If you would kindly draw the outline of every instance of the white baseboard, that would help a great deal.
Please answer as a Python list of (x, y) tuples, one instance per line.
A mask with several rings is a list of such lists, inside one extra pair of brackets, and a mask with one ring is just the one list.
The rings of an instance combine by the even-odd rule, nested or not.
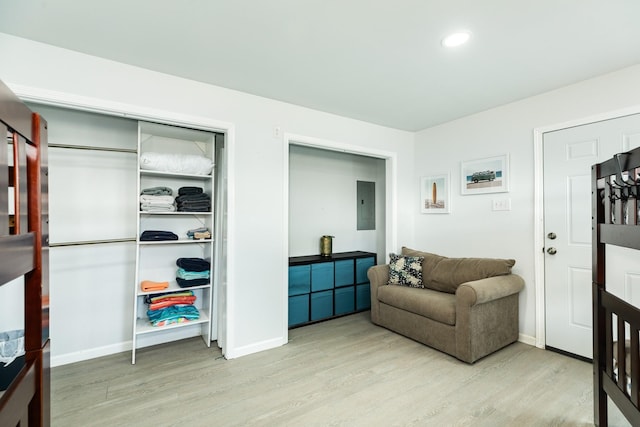
[[(131, 351), (132, 347), (132, 341), (119, 343), (110, 345), (57, 356), (51, 357), (51, 366), (54, 367), (114, 354), (126, 351)], [(233, 349), (229, 349), (225, 353), (225, 359), (232, 359), (263, 351), (279, 347), (286, 344), (286, 340), (281, 337)], [(532, 346), (536, 346), (536, 341), (535, 337), (523, 334), (519, 334), (518, 341)], [(158, 341), (147, 345), (153, 345), (162, 341)]]
[[(87, 349), (75, 352), (54, 356), (51, 357), (51, 367), (55, 367), (110, 355), (132, 350), (132, 341), (126, 341), (118, 343), (112, 344), (105, 346)], [(137, 349), (182, 339), (200, 336), (201, 334), (200, 329), (191, 327), (191, 328), (172, 329), (148, 336), (144, 335), (138, 338)]]
[(532, 346), (536, 346), (536, 341), (535, 337), (523, 334), (519, 334), (519, 336), (518, 341)]
[(131, 350), (132, 348), (132, 341), (128, 341), (115, 344), (65, 354), (51, 357), (51, 367), (55, 367), (96, 358)]
[(226, 349), (225, 354), (225, 359), (232, 359), (267, 350), (279, 347), (287, 343), (287, 341), (284, 337), (276, 338), (245, 346), (232, 349)]

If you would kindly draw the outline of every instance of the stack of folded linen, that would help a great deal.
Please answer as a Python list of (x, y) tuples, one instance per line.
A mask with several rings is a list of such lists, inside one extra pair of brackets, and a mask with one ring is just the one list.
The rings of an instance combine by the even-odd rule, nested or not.
[(144, 195), (143, 193), (140, 197), (140, 210), (144, 212), (176, 212), (175, 200), (172, 196), (168, 195)]
[(204, 193), (202, 188), (198, 187), (181, 187), (178, 191), (178, 197), (174, 198), (179, 212), (211, 212), (211, 198), (208, 194)]
[(183, 288), (205, 285), (209, 284), (210, 280), (210, 263), (202, 258), (180, 258), (176, 260), (176, 265), (179, 267), (176, 273), (176, 280), (179, 286)]
[(154, 326), (165, 326), (170, 324), (186, 322), (199, 319), (199, 311), (194, 305), (196, 297), (192, 291), (181, 292), (151, 295), (146, 296), (146, 302), (149, 307), (147, 313), (150, 323)]
[(174, 233), (169, 231), (155, 230), (144, 230), (140, 237), (140, 241), (161, 241), (174, 240), (178, 240), (178, 236)]
[(191, 239), (198, 240), (205, 239), (209, 239), (211, 238), (211, 234), (208, 228), (206, 227), (199, 227), (199, 228), (188, 230), (186, 234)]
[(171, 188), (163, 186), (156, 186), (158, 187), (154, 187), (146, 188), (141, 191), (141, 195), (169, 195), (169, 196), (173, 195), (173, 191)]

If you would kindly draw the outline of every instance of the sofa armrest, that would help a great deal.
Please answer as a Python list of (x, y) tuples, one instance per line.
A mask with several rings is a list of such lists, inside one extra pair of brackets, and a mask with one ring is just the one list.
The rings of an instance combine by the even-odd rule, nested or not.
[(497, 276), (479, 280), (467, 282), (460, 285), (456, 292), (456, 298), (458, 302), (470, 307), (478, 304), (482, 304), (487, 302), (496, 300), (507, 296), (518, 293), (524, 288), (524, 281), (520, 276), (513, 274)]
[(367, 271), (367, 275), (369, 279), (370, 283), (371, 291), (371, 296), (373, 300), (374, 296), (377, 300), (377, 290), (379, 286), (387, 285), (389, 278), (389, 264), (383, 264), (381, 265), (376, 265), (372, 267)]
[(380, 304), (378, 300), (378, 291), (379, 287), (387, 285), (389, 278), (389, 264), (384, 264), (382, 265), (377, 265), (370, 268), (367, 273), (370, 282), (371, 314), (371, 319), (373, 323), (380, 324), (380, 318), (379, 314), (380, 308)]

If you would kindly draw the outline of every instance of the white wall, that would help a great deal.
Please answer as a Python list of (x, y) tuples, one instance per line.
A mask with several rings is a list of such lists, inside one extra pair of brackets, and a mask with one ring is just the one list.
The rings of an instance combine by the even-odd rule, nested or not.
[[(228, 122), (234, 125), (234, 154), (229, 165), (230, 203), (233, 219), (229, 235), (232, 252), (228, 254), (233, 266), (228, 275), (230, 288), (228, 325), (227, 356), (234, 357), (282, 344), (286, 327), (284, 288), (287, 282), (285, 250), (288, 228), (284, 221), (285, 187), (284, 140), (274, 136), (273, 127), (278, 126), (285, 132), (397, 153), (397, 182), (402, 183), (411, 182), (413, 175), (413, 134), (345, 118), (292, 105), (146, 70), (34, 42), (0, 33), (0, 54), (7, 59), (0, 62), (0, 78), (13, 90), (48, 92), (52, 98), (71, 97), (86, 103), (156, 111)], [(400, 184), (397, 189), (397, 226), (398, 242), (412, 244), (416, 193)], [(260, 215), (256, 215), (256, 206), (261, 206)], [(52, 311), (55, 298), (52, 294)]]
[[(289, 159), (289, 256), (313, 255), (319, 253), (319, 240), (322, 235), (333, 235), (333, 252), (343, 252), (359, 250), (378, 253), (378, 259), (384, 259), (385, 218), (384, 214), (385, 198), (385, 161), (381, 159), (295, 145), (291, 145)], [(356, 184), (357, 180), (375, 182), (376, 188), (376, 219), (375, 230), (357, 230)]]
[[(640, 65), (609, 74), (421, 131), (416, 134), (416, 159), (413, 191), (417, 193), (419, 176), (450, 172), (452, 179), (452, 212), (447, 215), (416, 215), (416, 248), (451, 256), (489, 256), (517, 259), (514, 272), (524, 276), (526, 287), (520, 298), (520, 332), (530, 337), (535, 337), (534, 250), (534, 192), (534, 154), (533, 129), (629, 107), (640, 105)], [(511, 189), (510, 193), (460, 196), (460, 161), (500, 155), (506, 153), (510, 154)], [(511, 198), (512, 211), (492, 211), (492, 199)]]

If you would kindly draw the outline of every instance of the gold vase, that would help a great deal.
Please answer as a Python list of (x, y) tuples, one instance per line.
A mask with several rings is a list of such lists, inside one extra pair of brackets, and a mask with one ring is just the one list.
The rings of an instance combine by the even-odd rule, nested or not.
[(330, 257), (332, 254), (332, 240), (335, 236), (331, 236), (325, 235), (320, 238), (320, 255), (324, 257)]

